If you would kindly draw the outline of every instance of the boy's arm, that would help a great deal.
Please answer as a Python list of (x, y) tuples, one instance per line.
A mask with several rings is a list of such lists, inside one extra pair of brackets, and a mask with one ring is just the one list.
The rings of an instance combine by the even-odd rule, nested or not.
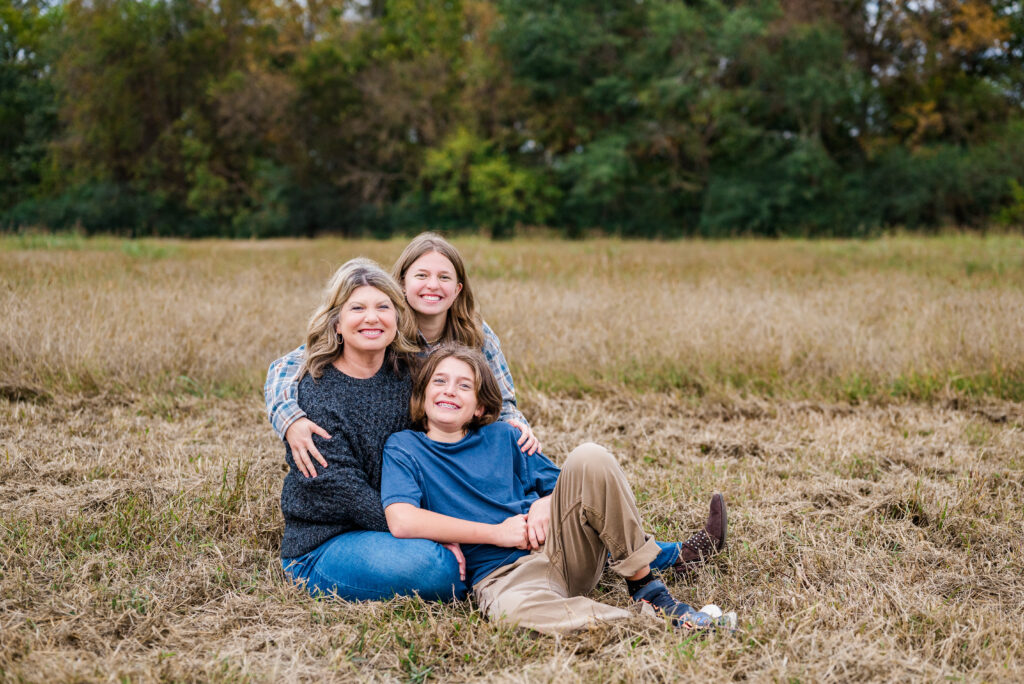
[(545, 543), (550, 528), (551, 510), (551, 494), (535, 500), (529, 510), (527, 518), (527, 533), (530, 549), (537, 549)]
[(539, 453), (532, 457), (521, 459), (519, 465), (524, 475), (524, 490), (528, 493), (534, 493), (540, 496), (530, 507), (527, 523), (528, 527), (527, 533), (531, 549), (536, 549), (545, 543), (550, 530), (551, 508), (551, 496), (556, 484), (560, 469), (543, 454)]
[(397, 538), (421, 538), (443, 543), (489, 544), (494, 546), (523, 549), (530, 548), (527, 533), (526, 517), (522, 515), (511, 516), (501, 523), (495, 525), (464, 520), (423, 509), (408, 503), (399, 502), (388, 505), (384, 511), (391, 534)]

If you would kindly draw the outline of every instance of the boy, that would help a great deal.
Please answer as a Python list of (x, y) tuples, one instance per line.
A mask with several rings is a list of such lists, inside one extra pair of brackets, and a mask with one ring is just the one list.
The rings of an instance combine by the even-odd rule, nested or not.
[(500, 393), (482, 355), (474, 349), (455, 346), (434, 351), (415, 378), (411, 403), (411, 420), (423, 432), (408, 430), (391, 436), (385, 446), (381, 496), (391, 534), (401, 538), (421, 537), (444, 543), (462, 543), (467, 573), (482, 612), (492, 619), (503, 620), (544, 633), (567, 633), (598, 621), (630, 618), (631, 612), (586, 598), (597, 585), (609, 554), (611, 570), (624, 577), (632, 598), (671, 618), (674, 624), (690, 628), (735, 625), (735, 614), (718, 619), (675, 600), (661, 581), (654, 578), (649, 565), (660, 551), (653, 538), (644, 533), (631, 489), (612, 455), (596, 444), (585, 444), (572, 451), (561, 471), (540, 453), (526, 458), (516, 446), (517, 430), (495, 420), (500, 410)]

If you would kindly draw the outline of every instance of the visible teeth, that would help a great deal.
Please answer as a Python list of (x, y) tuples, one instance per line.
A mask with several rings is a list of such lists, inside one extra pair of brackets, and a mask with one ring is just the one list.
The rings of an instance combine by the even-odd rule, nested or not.
[(447, 408), (456, 410), (459, 408), (458, 405), (448, 402), (437, 402), (437, 406), (444, 408)]
[(437, 295), (423, 295), (423, 297), (422, 298), (433, 302), (440, 301), (441, 297)]

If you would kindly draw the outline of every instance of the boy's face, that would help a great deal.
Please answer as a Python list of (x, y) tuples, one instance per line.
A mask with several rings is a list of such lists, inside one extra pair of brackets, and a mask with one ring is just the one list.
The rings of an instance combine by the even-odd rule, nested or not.
[(428, 430), (438, 430), (449, 433), (463, 430), (473, 417), (482, 415), (484, 408), (478, 405), (475, 386), (475, 375), (471, 366), (465, 362), (453, 357), (448, 357), (439, 363), (427, 385), (424, 400), (424, 409), (427, 418)]

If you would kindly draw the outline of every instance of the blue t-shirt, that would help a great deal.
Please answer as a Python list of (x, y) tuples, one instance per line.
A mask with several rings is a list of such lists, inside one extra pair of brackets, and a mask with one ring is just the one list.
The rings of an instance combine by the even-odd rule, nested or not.
[[(421, 508), (460, 519), (496, 525), (513, 515), (526, 514), (534, 501), (552, 492), (560, 471), (551, 461), (539, 453), (529, 456), (522, 453), (516, 442), (520, 436), (519, 430), (504, 422), (497, 422), (470, 432), (459, 442), (449, 444), (431, 440), (422, 432), (407, 430), (393, 434), (385, 444), (381, 485), (381, 500), (384, 507), (397, 503), (408, 503)], [(501, 566), (511, 563), (529, 552), (485, 544), (468, 544), (461, 546), (466, 559), (468, 584), (474, 584)]]

